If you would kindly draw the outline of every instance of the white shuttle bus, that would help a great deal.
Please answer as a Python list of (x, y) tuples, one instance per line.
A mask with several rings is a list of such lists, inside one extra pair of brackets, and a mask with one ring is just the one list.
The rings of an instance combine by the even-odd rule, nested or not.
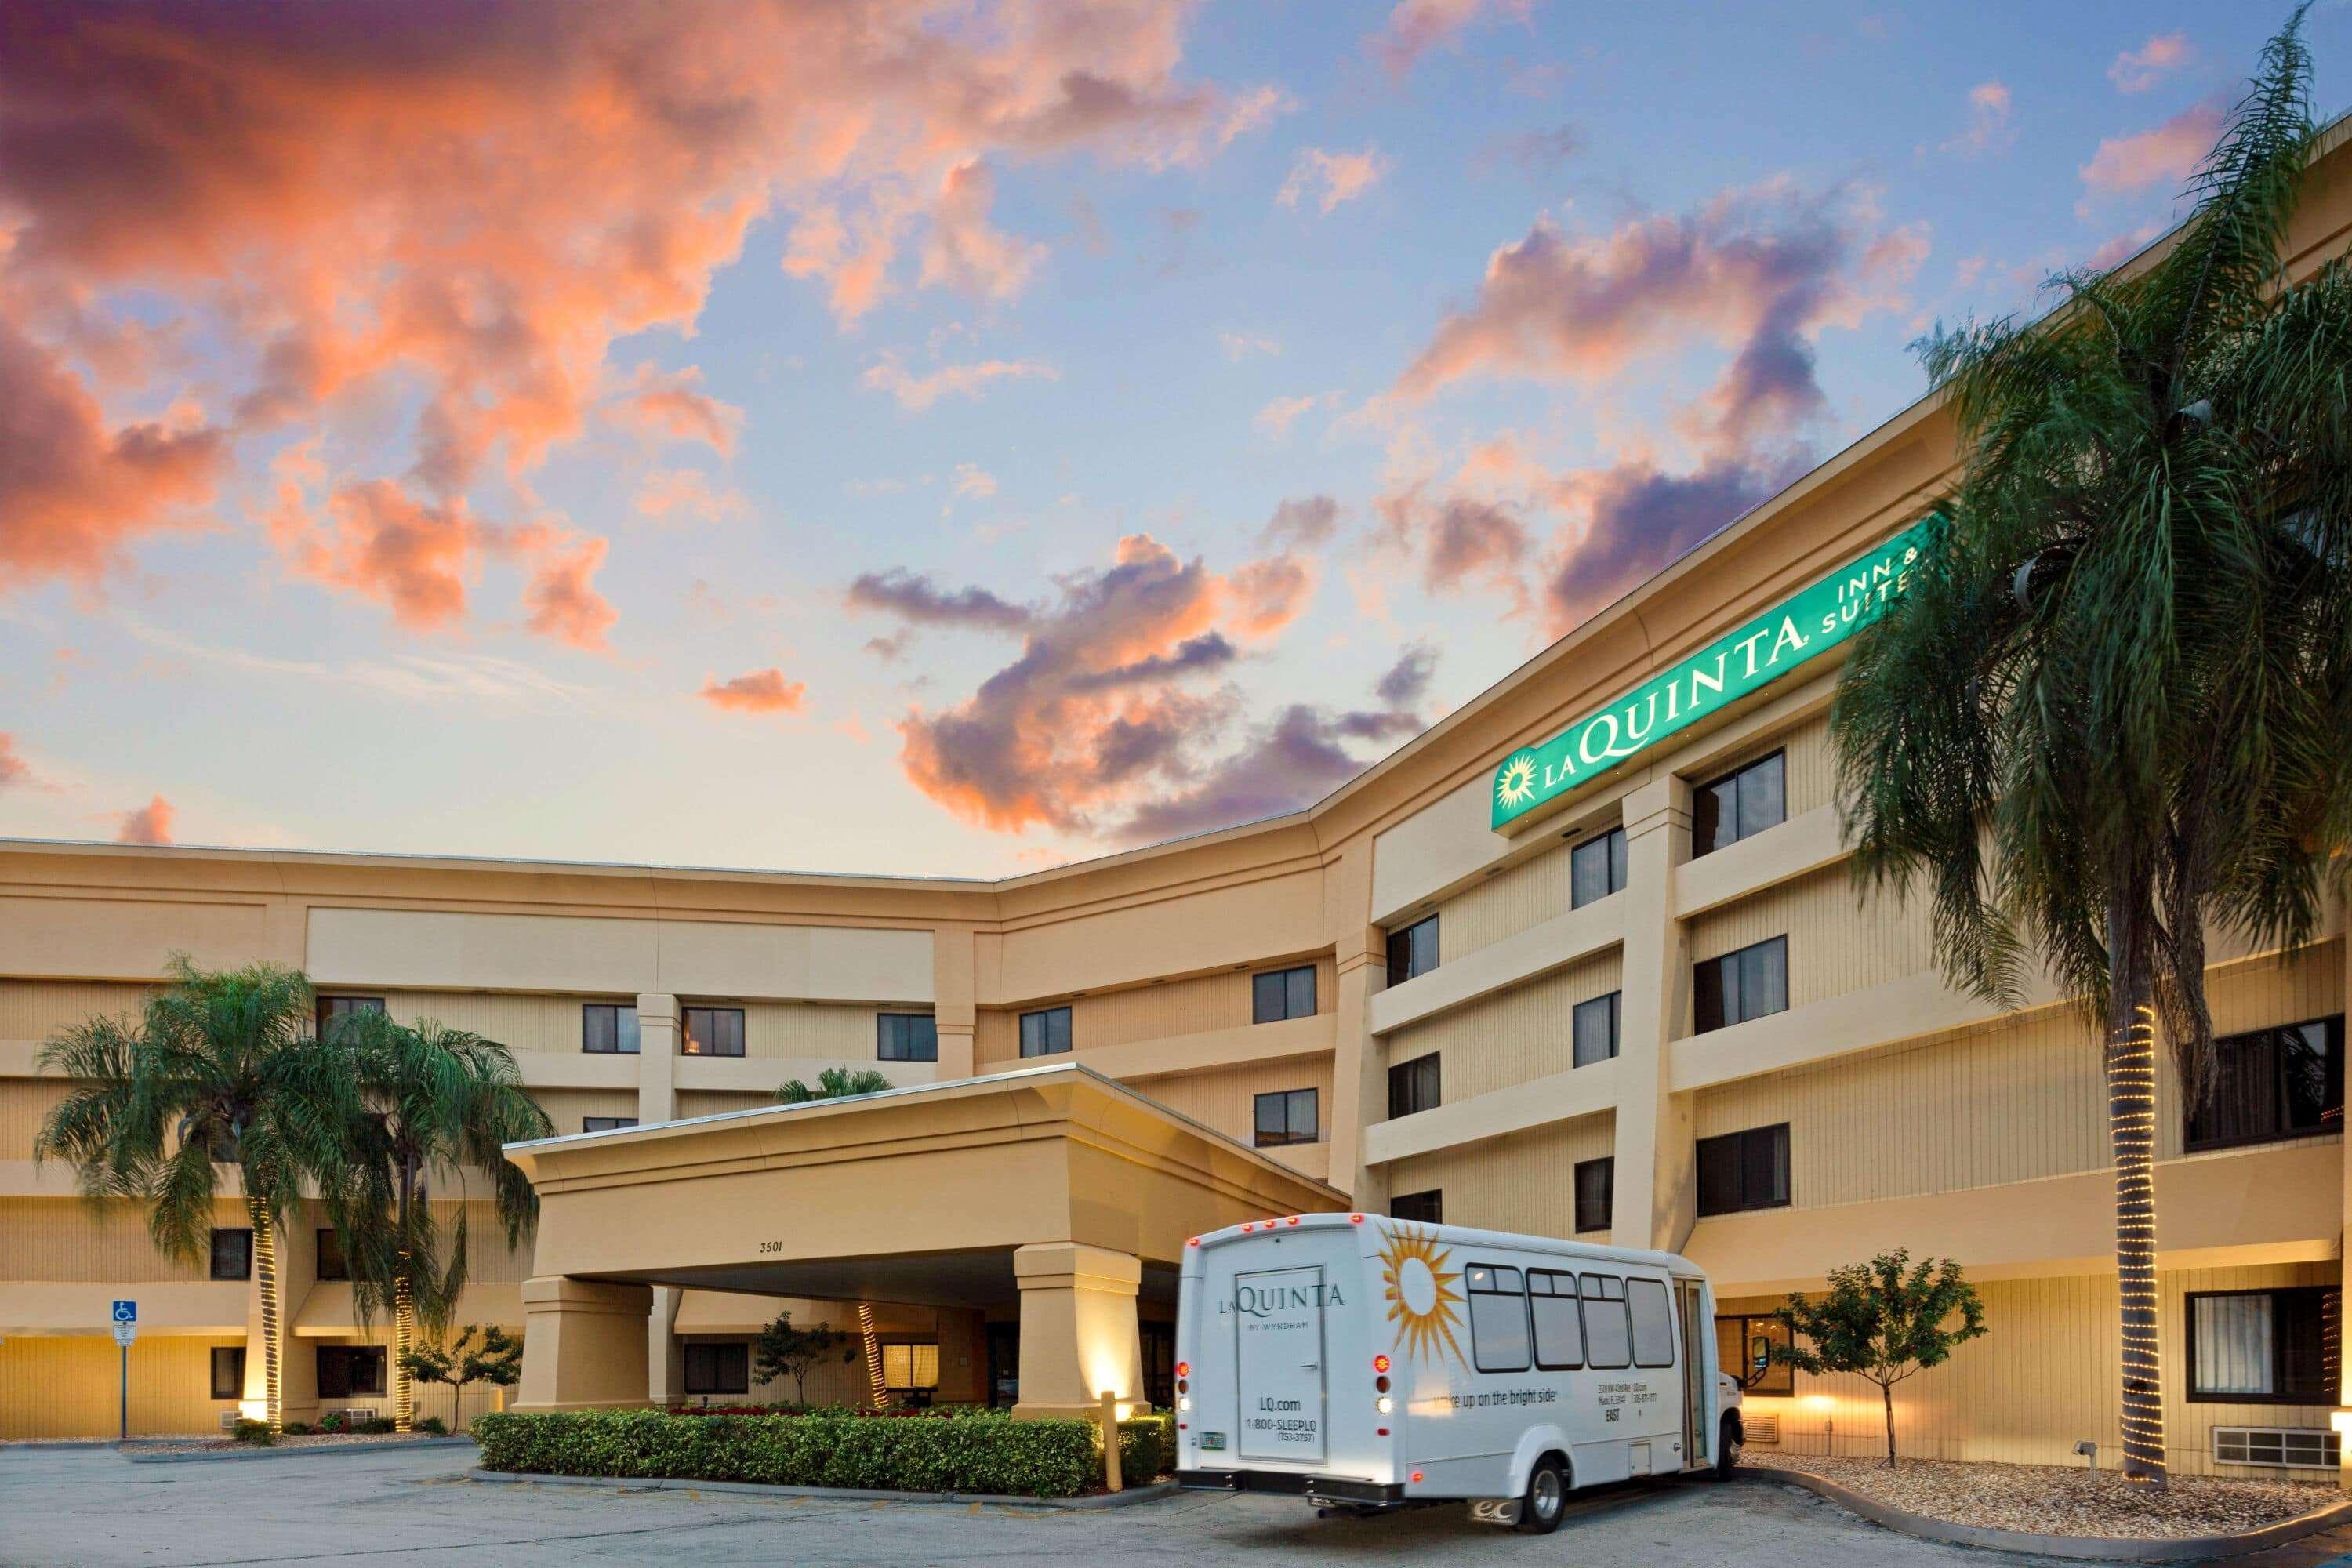
[(1312, 1214), (1242, 1224), (1188, 1241), (1181, 1270), (1176, 1353), (1179, 1482), (1191, 1489), (1284, 1492), (1331, 1510), (1374, 1510), (1436, 1500), (1470, 1500), (1475, 1519), (1545, 1533), (1558, 1527), (1570, 1489), (1633, 1478), (1733, 1468), (1743, 1443), (1738, 1383), (1717, 1368), (1711, 1287), (1698, 1268), (1675, 1255), (1350, 1214)]

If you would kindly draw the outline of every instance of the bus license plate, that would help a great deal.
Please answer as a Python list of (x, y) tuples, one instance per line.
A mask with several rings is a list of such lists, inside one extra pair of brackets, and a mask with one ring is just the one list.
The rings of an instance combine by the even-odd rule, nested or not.
[(1200, 1434), (1200, 1447), (1204, 1451), (1223, 1451), (1226, 1447), (1226, 1435), (1221, 1432), (1204, 1431)]

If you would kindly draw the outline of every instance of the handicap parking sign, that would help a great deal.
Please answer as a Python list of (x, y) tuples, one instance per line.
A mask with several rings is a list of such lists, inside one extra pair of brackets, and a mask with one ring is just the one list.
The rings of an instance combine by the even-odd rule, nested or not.
[(116, 1324), (135, 1324), (137, 1321), (137, 1303), (133, 1300), (116, 1300), (112, 1302), (111, 1320)]

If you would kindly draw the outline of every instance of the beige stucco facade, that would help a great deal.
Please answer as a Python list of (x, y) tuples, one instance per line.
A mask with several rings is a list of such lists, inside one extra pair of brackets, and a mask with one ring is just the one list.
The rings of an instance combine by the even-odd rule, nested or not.
[[(1912, 1452), (2069, 1463), (2083, 1438), (2116, 1454), (2111, 1184), (2096, 1041), (2044, 986), (2007, 1015), (1944, 984), (1918, 909), (1859, 900), (1846, 874), (1826, 731), (1836, 659), (1830, 654), (1497, 833), (1487, 826), (1495, 767), (1913, 522), (1951, 476), (1950, 426), (1932, 400), (1909, 408), (1321, 803), (1289, 816), (999, 882), (37, 843), (0, 844), (0, 1436), (107, 1432), (115, 1408), (107, 1300), (141, 1300), (131, 1417), (149, 1431), (201, 1428), (236, 1402), (209, 1398), (208, 1351), (252, 1339), (253, 1288), (158, 1259), (133, 1218), (100, 1224), (29, 1150), (57, 1086), (33, 1070), (41, 1040), (92, 1013), (131, 1008), (176, 951), (209, 965), (263, 958), (307, 968), (328, 995), (364, 995), (504, 1041), (563, 1135), (596, 1119), (636, 1119), (640, 1131), (524, 1151), (548, 1206), (531, 1255), (509, 1255), (478, 1226), (473, 1291), (460, 1314), (528, 1331), (525, 1403), (551, 1405), (688, 1398), (689, 1352), (740, 1344), (779, 1307), (845, 1329), (864, 1299), (896, 1366), (927, 1368), (940, 1400), (1001, 1396), (991, 1365), (1018, 1362), (1020, 1400), (1041, 1409), (1145, 1391), (1170, 1238), (1247, 1210), (1437, 1194), (1447, 1222), (1566, 1234), (1579, 1163), (1613, 1161), (1612, 1239), (1685, 1251), (1710, 1270), (1729, 1312), (1752, 1310), (1885, 1247), (1957, 1258), (1984, 1287), (1990, 1334), (1905, 1389)], [(2337, 1288), (2351, 1190), (2340, 1120), (2263, 1142), (2192, 1151), (2168, 1079), (2158, 1157), (2168, 1445), (2179, 1469), (2214, 1469), (2216, 1427), (2326, 1428), (2336, 1405), (2191, 1398), (2186, 1320), (2200, 1292)], [(2300, 953), (2216, 947), (2213, 1009), (2225, 1033), (2342, 1016), (2348, 982), (2342, 912)], [(368, 1339), (303, 1226), (286, 1247), (289, 1417), (320, 1409), (310, 1347)], [(1700, 1141), (1786, 1125), (1787, 1203), (1699, 1216)], [(1781, 757), (1785, 816), (1748, 839), (1693, 855), (1693, 789), (1768, 753)], [(1785, 1009), (1698, 1033), (1694, 964), (1785, 938)], [(1754, 1399), (1789, 1446), (1872, 1442), (1866, 1389), (1801, 1378), (1791, 1397)], [(2289, 260), (2301, 272), (2347, 249), (2352, 163), (2338, 133), (2315, 166)], [(765, 1110), (779, 1081), (834, 1066), (877, 1069), (907, 1093), (821, 1111)], [(1021, 1015), (1066, 1006), (1073, 1072), (1022, 1079)], [(1612, 828), (1626, 833), (1623, 889), (1577, 907), (1570, 851)], [(1439, 963), (1412, 979), (1386, 972), (1385, 932), (1437, 915)], [(1572, 1010), (1616, 995), (1617, 1054), (1574, 1066)], [(1313, 1011), (1258, 1022), (1255, 977), (1310, 969)], [(740, 1011), (741, 1056), (688, 1054), (685, 1009)], [(1257, 1107), (1265, 1095), (1312, 1097), (1303, 1138), (1257, 1148)], [(930, 1016), (936, 1060), (882, 1059), (881, 1015)], [(1391, 1116), (1388, 1069), (1434, 1056), (1438, 1103)], [(589, 1053), (585, 1008), (634, 1006), (638, 1052)], [(842, 1363), (812, 1374), (811, 1398), (856, 1397), (869, 1369)], [(1072, 1362), (1108, 1343), (1117, 1366)]]

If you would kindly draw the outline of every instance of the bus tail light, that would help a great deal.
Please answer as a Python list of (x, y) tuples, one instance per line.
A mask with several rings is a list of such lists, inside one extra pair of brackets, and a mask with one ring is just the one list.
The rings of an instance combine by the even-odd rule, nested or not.
[(1385, 1354), (1376, 1354), (1372, 1359), (1373, 1370), (1378, 1373), (1387, 1373), (1391, 1368), (1391, 1359)]
[(1182, 1378), (1189, 1376), (1189, 1361), (1179, 1361), (1175, 1364), (1174, 1370), (1177, 1376)]
[(1424, 1479), (1423, 1472), (1417, 1469), (1411, 1472), (1409, 1479), (1412, 1484), (1421, 1484)]

